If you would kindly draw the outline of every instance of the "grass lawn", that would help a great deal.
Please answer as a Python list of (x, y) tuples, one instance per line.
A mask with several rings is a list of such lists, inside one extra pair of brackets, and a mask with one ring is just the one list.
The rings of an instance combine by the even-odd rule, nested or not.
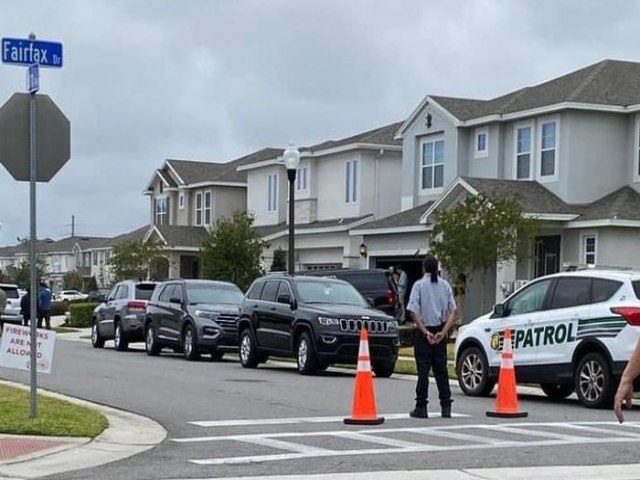
[(38, 416), (34, 419), (30, 419), (30, 391), (4, 385), (0, 385), (0, 433), (7, 434), (41, 435), (52, 436), (96, 437), (108, 427), (108, 422), (105, 416), (97, 411), (83, 406), (79, 406), (65, 401), (39, 395), (38, 408)]

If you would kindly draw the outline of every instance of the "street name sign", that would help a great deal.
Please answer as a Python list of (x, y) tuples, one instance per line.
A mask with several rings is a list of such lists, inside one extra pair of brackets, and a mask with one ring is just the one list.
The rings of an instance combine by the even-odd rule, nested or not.
[(35, 63), (43, 67), (61, 68), (63, 65), (63, 48), (61, 43), (27, 39), (3, 38), (1, 43), (2, 61), (3, 63), (28, 66)]

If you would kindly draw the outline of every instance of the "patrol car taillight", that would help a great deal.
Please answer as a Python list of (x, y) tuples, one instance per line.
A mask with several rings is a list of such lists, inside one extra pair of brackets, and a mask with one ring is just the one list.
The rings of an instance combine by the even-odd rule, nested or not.
[(640, 307), (611, 307), (610, 311), (621, 316), (632, 326), (640, 326)]

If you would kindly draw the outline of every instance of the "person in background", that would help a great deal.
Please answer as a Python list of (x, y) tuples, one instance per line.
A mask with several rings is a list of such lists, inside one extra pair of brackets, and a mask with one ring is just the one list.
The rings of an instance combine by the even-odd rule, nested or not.
[(427, 404), (428, 400), (429, 372), (432, 368), (438, 389), (442, 418), (451, 418), (451, 392), (449, 384), (447, 364), (447, 335), (456, 320), (456, 305), (450, 284), (439, 276), (438, 261), (433, 255), (427, 255), (423, 261), (423, 278), (414, 283), (407, 308), (416, 326), (416, 334), (414, 352), (418, 373), (415, 408), (410, 412), (410, 416), (416, 418), (428, 418)]
[(623, 407), (631, 408), (634, 390), (634, 381), (640, 374), (640, 340), (639, 340), (622, 374), (618, 388), (614, 398), (614, 412), (619, 422), (623, 423), (624, 419), (623, 412), (622, 413)]
[(23, 318), (23, 325), (28, 326), (31, 319), (31, 294), (30, 289), (27, 289), (27, 293), (20, 299), (21, 314)]
[(52, 293), (45, 283), (41, 283), (41, 288), (39, 293), (38, 302), (38, 320), (37, 327), (41, 329), (44, 321), (47, 330), (51, 329), (51, 319), (50, 313), (52, 305)]
[(5, 310), (7, 301), (7, 297), (5, 292), (1, 287), (0, 289), (0, 334), (2, 333), (3, 329), (4, 322), (3, 321), (3, 317)]
[(398, 293), (400, 308), (400, 321), (403, 323), (406, 319), (405, 303), (408, 284), (408, 277), (402, 266), (398, 265), (394, 268), (398, 274), (398, 279), (397, 283)]

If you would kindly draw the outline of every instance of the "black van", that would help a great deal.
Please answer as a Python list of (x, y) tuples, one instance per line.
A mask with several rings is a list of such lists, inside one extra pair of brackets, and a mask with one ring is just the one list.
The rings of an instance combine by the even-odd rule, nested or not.
[(399, 299), (396, 285), (389, 270), (374, 268), (372, 269), (339, 269), (317, 270), (305, 271), (297, 272), (298, 275), (305, 275), (320, 276), (336, 278), (349, 282), (358, 290), (365, 299), (369, 299), (372, 303), (374, 307), (395, 318), (398, 319), (401, 313), (399, 303)]

